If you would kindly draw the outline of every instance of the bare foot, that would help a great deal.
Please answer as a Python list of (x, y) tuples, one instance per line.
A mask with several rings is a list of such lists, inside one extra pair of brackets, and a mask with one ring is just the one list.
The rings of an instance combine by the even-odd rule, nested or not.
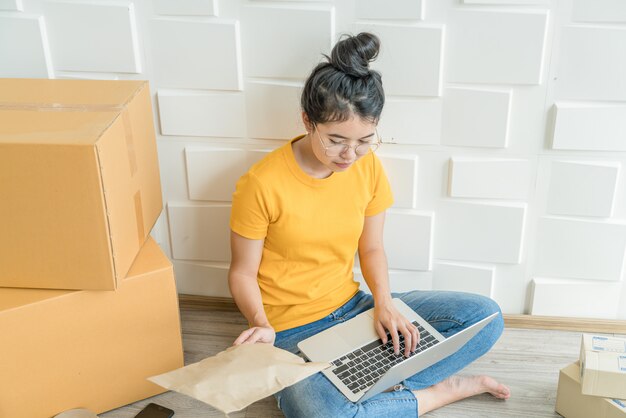
[(418, 413), (421, 415), (443, 406), (462, 399), (484, 393), (490, 393), (495, 397), (501, 399), (508, 399), (510, 396), (510, 391), (508, 387), (499, 383), (494, 379), (488, 376), (481, 375), (479, 376), (452, 376), (435, 385), (428, 388), (413, 392), (418, 400)]

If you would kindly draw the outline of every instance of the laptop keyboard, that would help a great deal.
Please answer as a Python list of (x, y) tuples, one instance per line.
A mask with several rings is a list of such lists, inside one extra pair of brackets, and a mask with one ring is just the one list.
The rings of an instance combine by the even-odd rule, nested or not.
[(417, 322), (413, 322), (419, 331), (420, 339), (415, 351), (410, 353), (409, 357), (404, 357), (404, 337), (399, 334), (400, 342), (400, 355), (396, 356), (393, 349), (393, 343), (389, 337), (387, 344), (383, 344), (380, 339), (376, 340), (357, 349), (331, 362), (335, 368), (331, 370), (354, 394), (358, 393), (367, 389), (373, 385), (392, 367), (398, 364), (420, 352), (440, 342)]

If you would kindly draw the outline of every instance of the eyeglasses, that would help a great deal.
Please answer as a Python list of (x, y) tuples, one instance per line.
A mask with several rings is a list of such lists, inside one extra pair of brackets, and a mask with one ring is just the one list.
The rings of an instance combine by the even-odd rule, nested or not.
[(369, 152), (375, 152), (378, 148), (382, 142), (378, 134), (377, 130), (375, 130), (376, 142), (371, 142), (358, 144), (355, 146), (351, 146), (347, 144), (335, 143), (331, 140), (331, 145), (326, 146), (320, 135), (319, 130), (316, 125), (314, 127), (317, 133), (318, 138), (321, 144), (325, 151), (326, 156), (331, 157), (338, 156), (348, 151), (349, 149), (354, 148), (356, 154), (360, 156), (365, 155)]

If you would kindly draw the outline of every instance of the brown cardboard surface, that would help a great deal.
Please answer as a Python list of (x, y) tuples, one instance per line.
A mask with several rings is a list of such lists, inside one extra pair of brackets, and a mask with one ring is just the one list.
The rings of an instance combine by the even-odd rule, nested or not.
[[(0, 107), (13, 107), (21, 105), (41, 104), (47, 106), (57, 104), (62, 107), (91, 105), (95, 106), (114, 107), (128, 102), (145, 82), (133, 80), (106, 81), (80, 80), (56, 80), (52, 83), (48, 79), (0, 78)], [(96, 85), (98, 90), (94, 94), (90, 94)]]
[(580, 361), (581, 367), (580, 376), (583, 394), (622, 399), (626, 399), (626, 339), (612, 336), (604, 336), (589, 334), (583, 334), (581, 344)]
[(566, 366), (560, 371), (558, 385), (555, 411), (566, 418), (626, 418), (626, 406), (623, 401), (581, 394), (580, 369), (578, 362)]
[(172, 266), (153, 239), (148, 239), (126, 277), (116, 292), (15, 289), (0, 289), (0, 328), (3, 332), (0, 347), (0, 417), (21, 418), (48, 418), (65, 410), (82, 407), (100, 413), (163, 392), (160, 387), (146, 380), (150, 376), (179, 368), (183, 365), (183, 357), (178, 305)]
[(0, 287), (113, 290), (126, 274), (162, 209), (160, 180), (148, 82), (135, 81), (118, 83), (113, 81), (0, 79), (0, 193), (3, 203), (0, 208)]

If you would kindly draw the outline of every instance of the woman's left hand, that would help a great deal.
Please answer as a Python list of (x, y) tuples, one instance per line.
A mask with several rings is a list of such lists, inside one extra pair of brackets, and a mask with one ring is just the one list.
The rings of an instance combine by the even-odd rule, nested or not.
[(376, 331), (384, 344), (389, 340), (385, 330), (389, 331), (393, 344), (395, 354), (399, 356), (399, 333), (404, 337), (405, 344), (404, 353), (405, 357), (415, 350), (419, 341), (419, 333), (416, 327), (400, 313), (390, 300), (388, 302), (380, 304), (376, 303), (374, 313), (374, 322)]

